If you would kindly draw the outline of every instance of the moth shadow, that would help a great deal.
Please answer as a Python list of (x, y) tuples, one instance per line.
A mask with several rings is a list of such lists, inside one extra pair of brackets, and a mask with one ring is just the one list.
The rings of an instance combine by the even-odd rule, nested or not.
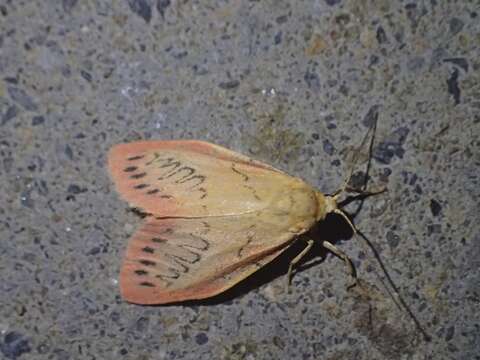
[(254, 273), (231, 288), (222, 293), (207, 299), (182, 302), (183, 305), (215, 305), (223, 303), (229, 303), (234, 299), (241, 296), (270, 282), (279, 277), (285, 277), (285, 283), (289, 265), (294, 258), (306, 247), (306, 240), (310, 239), (314, 240), (314, 244), (310, 250), (295, 267), (293, 273), (293, 279), (295, 274), (317, 265), (323, 262), (329, 252), (321, 245), (322, 241), (326, 240), (333, 244), (335, 244), (343, 240), (350, 239), (353, 235), (351, 228), (341, 217), (335, 214), (328, 214), (324, 220), (318, 223), (306, 233), (300, 236), (290, 244), (283, 253), (266, 265)]

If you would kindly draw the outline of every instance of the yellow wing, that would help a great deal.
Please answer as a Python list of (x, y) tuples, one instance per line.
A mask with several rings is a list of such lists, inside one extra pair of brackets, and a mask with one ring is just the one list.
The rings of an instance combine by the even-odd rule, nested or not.
[(261, 210), (295, 188), (310, 188), (302, 180), (288, 175), (270, 166), (216, 145), (199, 141), (142, 141), (117, 145), (111, 149), (108, 159), (109, 169), (118, 191), (130, 204), (158, 217), (197, 217), (227, 215), (237, 215)]
[(122, 296), (129, 302), (144, 304), (158, 304), (210, 297), (226, 290), (245, 278), (276, 257), (284, 250), (296, 234), (288, 231), (289, 223), (279, 227), (269, 223), (270, 216), (260, 213), (221, 217), (212, 217), (203, 219), (189, 218), (150, 219), (131, 237), (121, 271), (120, 282)]
[(319, 204), (315, 190), (301, 180), (290, 176), (270, 166), (215, 145), (197, 141), (144, 141), (114, 146), (109, 155), (109, 168), (119, 193), (131, 204), (150, 214), (145, 223), (130, 239), (120, 278), (122, 295), (129, 301), (137, 303), (154, 304), (209, 297), (224, 291), (249, 275), (281, 253), (295, 236), (308, 230), (324, 211)]

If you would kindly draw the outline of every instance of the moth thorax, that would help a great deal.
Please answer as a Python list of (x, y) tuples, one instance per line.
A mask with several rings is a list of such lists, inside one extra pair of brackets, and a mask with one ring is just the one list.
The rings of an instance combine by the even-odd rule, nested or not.
[(327, 214), (332, 212), (336, 209), (338, 208), (337, 203), (335, 197), (331, 196), (325, 195), (318, 191), (316, 191), (317, 203), (318, 203), (317, 214), (317, 221), (323, 220), (326, 216)]

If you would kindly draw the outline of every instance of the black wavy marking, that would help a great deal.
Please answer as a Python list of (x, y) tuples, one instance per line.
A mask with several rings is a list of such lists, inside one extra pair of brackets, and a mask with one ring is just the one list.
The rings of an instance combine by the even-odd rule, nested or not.
[[(186, 273), (189, 271), (189, 267), (184, 264), (185, 263), (192, 264), (200, 260), (200, 255), (195, 253), (196, 257), (194, 260), (190, 260), (180, 256), (173, 254), (166, 253), (165, 256), (171, 260), (176, 264), (180, 266), (180, 270), (182, 273)], [(178, 267), (174, 270), (179, 271)], [(173, 268), (169, 268), (170, 271)]]
[(202, 221), (202, 225), (204, 226), (205, 230), (204, 229), (204, 234), (208, 234), (206, 233), (210, 232), (211, 228), (210, 224), (208, 222), (204, 221)]
[(161, 249), (164, 255), (168, 260), (168, 266), (165, 273), (157, 274), (156, 277), (164, 282), (166, 287), (172, 286), (172, 280), (180, 277), (182, 273), (184, 274), (190, 272), (190, 266), (200, 261), (202, 258), (201, 252), (208, 250), (210, 243), (202, 237), (191, 233), (187, 235), (193, 240), (194, 244), (173, 244), (166, 239), (160, 238), (158, 237), (152, 238), (152, 242), (159, 244), (163, 244), (167, 243), (183, 250), (187, 254), (182, 256), (172, 251), (165, 251), (165, 249)]
[(165, 169), (166, 167), (167, 171), (159, 178), (157, 179), (162, 180), (165, 179), (163, 178), (170, 177), (166, 175), (168, 175), (175, 171), (175, 170), (181, 166), (181, 162), (177, 160), (172, 157), (166, 157), (168, 158), (163, 157), (158, 153), (155, 152), (153, 155), (154, 157), (155, 158), (146, 163), (146, 166), (149, 166), (153, 164), (158, 164), (156, 163), (162, 164), (157, 168)]
[(180, 273), (175, 269), (169, 267), (167, 270), (173, 273), (171, 274), (159, 274), (154, 277), (161, 279), (167, 278), (168, 279), (177, 279), (180, 277)]
[(210, 245), (210, 244), (207, 240), (202, 237), (199, 236), (192, 233), (187, 234), (193, 239), (197, 240), (197, 242), (199, 242), (203, 245), (199, 246), (195, 246), (188, 244), (181, 244), (177, 246), (182, 247), (184, 247), (182, 248), (189, 247), (198, 250), (200, 250), (205, 251), (209, 249)]
[(154, 158), (146, 163), (146, 164), (144, 165), (149, 166), (154, 163), (164, 159), (166, 158), (162, 157), (161, 156), (159, 153), (155, 152), (154, 151), (153, 156)]
[(242, 253), (247, 246), (254, 240), (255, 236), (254, 232), (252, 235), (251, 231), (257, 226), (255, 225), (251, 225), (247, 230), (247, 239), (245, 243), (239, 248), (237, 255), (238, 259), (242, 257)]
[(170, 268), (168, 268), (168, 272), (169, 271), (173, 274), (166, 274), (168, 275), (162, 274), (155, 275), (155, 279), (156, 278), (163, 281), (165, 283), (165, 287), (169, 287), (171, 286), (173, 282), (170, 280), (174, 280), (179, 278), (180, 277), (180, 273), (174, 269)]
[(241, 172), (235, 168), (235, 164), (233, 162), (231, 167), (232, 171), (243, 177), (243, 178), (245, 182), (249, 181), (249, 179), (248, 175), (247, 175), (242, 172)]
[(122, 171), (127, 172), (132, 172), (138, 169), (138, 167), (134, 166), (131, 166), (127, 167)]
[(200, 199), (205, 199), (203, 198), (207, 197), (207, 192), (205, 188), (202, 187), (197, 190), (203, 194), (200, 197)]
[(159, 180), (161, 180), (169, 178), (182, 172), (183, 171), (187, 171), (188, 173), (188, 174), (183, 176), (182, 178), (175, 181), (176, 183), (180, 183), (180, 181), (186, 178), (187, 178), (195, 173), (195, 169), (192, 168), (187, 166), (186, 166), (181, 167), (181, 168), (159, 178)]
[[(244, 182), (248, 182), (249, 180), (249, 176), (235, 168), (235, 164), (233, 162), (231, 167), (232, 171), (239, 175), (243, 177)], [(261, 199), (258, 195), (254, 187), (244, 184), (243, 187), (244, 187), (251, 191), (255, 199), (260, 201)]]
[(170, 174), (176, 173), (175, 172), (175, 170), (181, 166), (181, 164), (180, 162), (175, 160), (172, 158), (168, 158), (167, 161), (169, 162), (159, 167), (162, 168), (168, 168), (173, 167), (173, 168), (166, 171), (164, 175), (158, 178), (160, 180), (162, 180), (171, 176)]
[(260, 201), (261, 199), (258, 195), (254, 187), (253, 187), (249, 185), (244, 185), (242, 186), (250, 190), (252, 193), (255, 199)]
[(132, 161), (139, 160), (143, 158), (144, 158), (145, 155), (135, 155), (137, 156), (133, 156), (126, 159), (129, 161)]
[(189, 175), (187, 177), (183, 177), (183, 178), (176, 181), (174, 182), (181, 184), (186, 183), (184, 182), (191, 181), (197, 179), (198, 179), (198, 181), (194, 186), (193, 184), (191, 188), (193, 188), (203, 183), (206, 179), (206, 177), (202, 175), (194, 175), (190, 177), (188, 177)]
[[(172, 157), (163, 157), (158, 153), (153, 153), (154, 158), (145, 164), (147, 166), (159, 164), (158, 168), (168, 170), (164, 173), (157, 180), (164, 180), (172, 178), (177, 178), (173, 183), (182, 184), (193, 182), (189, 189), (193, 190), (195, 189), (200, 192), (200, 199), (204, 199), (207, 195), (207, 190), (203, 187), (198, 187), (207, 180), (206, 176), (197, 173), (197, 170), (192, 167), (183, 165), (182, 162)], [(153, 191), (151, 193), (147, 191), (147, 194), (154, 194), (159, 191)]]

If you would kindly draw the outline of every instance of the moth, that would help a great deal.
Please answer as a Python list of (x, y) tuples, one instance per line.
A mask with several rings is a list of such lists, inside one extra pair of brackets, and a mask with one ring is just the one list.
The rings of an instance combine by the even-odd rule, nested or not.
[[(346, 186), (332, 195), (325, 195), (302, 180), (264, 163), (211, 143), (192, 140), (174, 141), (142, 141), (115, 145), (108, 154), (108, 167), (117, 191), (131, 206), (139, 209), (147, 215), (144, 222), (129, 240), (120, 275), (120, 290), (123, 298), (132, 303), (145, 304), (161, 304), (212, 297), (228, 289), (247, 277), (277, 257), (300, 235), (308, 231), (315, 223), (324, 219), (328, 213), (336, 213), (344, 217), (355, 232), (355, 227), (337, 205), (338, 197)], [(322, 245), (345, 261), (352, 275), (353, 267), (348, 257), (331, 243), (323, 240)], [(289, 280), (294, 266), (312, 248), (313, 240), (308, 240), (306, 248), (292, 260), (288, 272)]]

